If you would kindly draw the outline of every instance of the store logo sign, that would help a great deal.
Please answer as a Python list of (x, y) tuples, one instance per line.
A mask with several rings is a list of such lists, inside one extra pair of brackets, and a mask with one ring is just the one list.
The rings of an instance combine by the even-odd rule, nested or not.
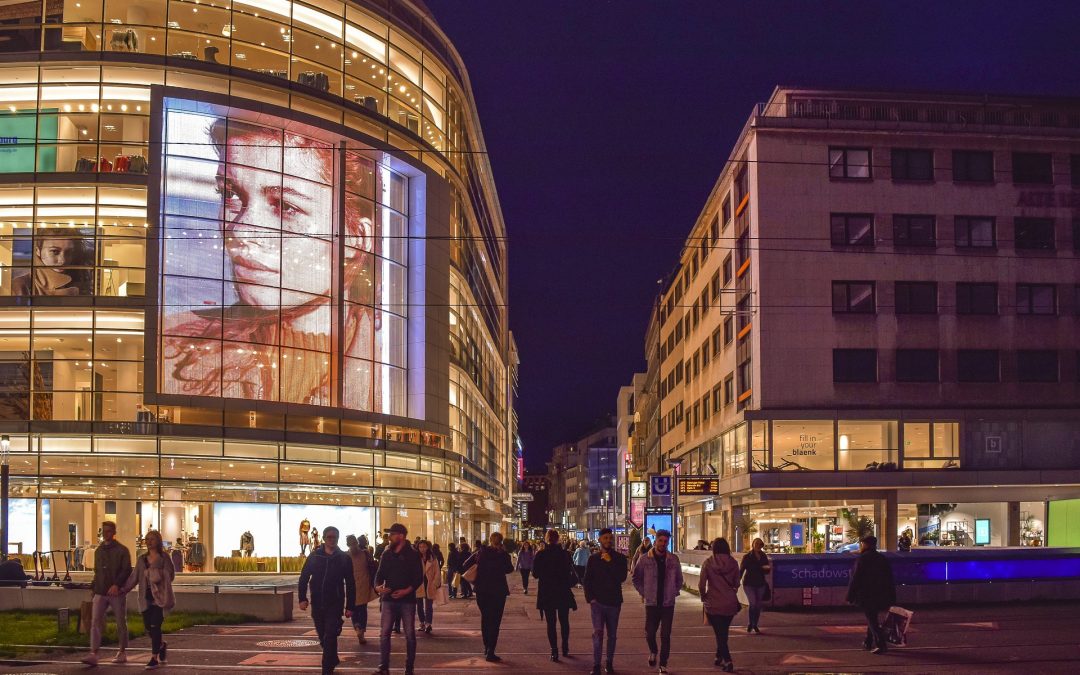
[(667, 496), (671, 495), (672, 487), (671, 482), (672, 480), (670, 476), (655, 475), (650, 477), (650, 485), (652, 496)]

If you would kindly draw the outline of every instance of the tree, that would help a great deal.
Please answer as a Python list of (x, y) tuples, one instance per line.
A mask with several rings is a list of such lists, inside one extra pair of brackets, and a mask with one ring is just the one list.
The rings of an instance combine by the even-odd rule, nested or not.
[(843, 514), (847, 523), (847, 527), (846, 534), (849, 541), (861, 541), (864, 537), (869, 536), (874, 534), (875, 524), (872, 518), (865, 516), (857, 516), (845, 510)]
[(734, 518), (733, 525), (736, 530), (740, 533), (742, 541), (742, 549), (747, 551), (750, 547), (750, 536), (758, 531), (756, 520), (751, 515), (748, 511), (744, 511), (738, 516)]

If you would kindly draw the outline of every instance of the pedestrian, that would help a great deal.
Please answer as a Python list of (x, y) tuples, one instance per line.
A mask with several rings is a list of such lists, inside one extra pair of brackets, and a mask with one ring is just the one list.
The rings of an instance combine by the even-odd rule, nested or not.
[(877, 551), (877, 538), (871, 535), (863, 538), (860, 543), (860, 551), (851, 574), (846, 601), (855, 605), (864, 612), (868, 625), (866, 637), (863, 645), (865, 650), (872, 650), (874, 654), (884, 654), (888, 650), (886, 636), (880, 620), (880, 614), (887, 611), (896, 601), (895, 585), (891, 565), (885, 555)]
[(96, 666), (106, 620), (106, 612), (111, 609), (116, 620), (119, 645), (119, 649), (112, 662), (116, 664), (126, 663), (126, 650), (128, 643), (128, 632), (126, 620), (126, 596), (120, 592), (132, 571), (130, 551), (116, 539), (116, 522), (104, 521), (101, 526), (102, 544), (96, 549), (94, 563), (94, 574), (91, 586), (93, 594), (90, 644), (91, 652), (81, 661), (90, 666)]
[(741, 607), (737, 596), (740, 574), (740, 568), (732, 556), (728, 542), (723, 538), (716, 538), (711, 545), (712, 555), (706, 559), (701, 568), (699, 579), (699, 594), (703, 604), (706, 617), (714, 631), (716, 642), (716, 657), (714, 665), (722, 667), (723, 672), (733, 672), (734, 668), (728, 642), (731, 622)]
[(415, 615), (416, 611), (416, 591), (424, 581), (423, 571), (419, 555), (407, 540), (407, 527), (395, 522), (389, 529), (389, 542), (383, 553), (375, 579), (376, 583), (375, 591), (381, 596), (380, 647), (380, 664), (374, 675), (388, 675), (389, 669), (392, 625), (399, 620), (405, 628), (406, 650), (405, 675), (413, 675), (416, 651)]
[[(463, 541), (459, 546), (459, 571), (464, 571), (464, 564), (472, 555), (472, 550), (468, 544)], [(460, 597), (464, 599), (468, 599), (472, 597), (473, 593), (473, 588), (471, 583), (462, 577), (460, 580)]]
[(631, 563), (631, 571), (635, 568), (639, 560), (643, 555), (647, 554), (651, 547), (651, 541), (647, 536), (643, 540), (641, 545), (634, 551)]
[(435, 557), (431, 543), (426, 540), (421, 540), (417, 548), (420, 557), (424, 575), (424, 581), (417, 590), (417, 599), (416, 604), (419, 617), (421, 631), (430, 634), (432, 630), (434, 603), (439, 589), (442, 585), (438, 561)]
[(353, 535), (349, 535), (346, 540), (349, 555), (352, 565), (355, 593), (351, 608), (351, 618), (354, 631), (360, 645), (366, 644), (365, 634), (368, 622), (368, 605), (378, 597), (374, 590), (374, 580), (377, 566), (370, 552), (366, 536), (362, 535), (358, 538)]
[(587, 542), (581, 541), (573, 552), (573, 563), (577, 578), (578, 584), (582, 581), (584, 577), (590, 553)]
[(562, 656), (569, 657), (569, 611), (577, 608), (572, 589), (575, 584), (576, 575), (570, 553), (559, 544), (559, 534), (556, 529), (547, 530), (545, 537), (546, 546), (534, 558), (532, 576), (538, 580), (536, 606), (546, 620), (547, 632), (550, 648), (550, 657), (553, 662), (559, 662), (559, 646), (556, 628), (556, 620), (561, 626)]
[(388, 533), (384, 533), (380, 538), (377, 534), (377, 542), (375, 547), (374, 558), (378, 562), (381, 558), (382, 554), (386, 549), (389, 538)]
[(763, 607), (768, 595), (771, 591), (768, 584), (768, 575), (771, 569), (771, 565), (768, 557), (764, 550), (764, 541), (760, 538), (755, 538), (752, 543), (752, 550), (743, 556), (740, 566), (740, 573), (744, 590), (749, 603), (749, 617), (746, 629), (748, 633), (752, 632), (760, 634), (759, 622)]
[(593, 664), (592, 675), (601, 675), (601, 658), (605, 628), (608, 641), (607, 646), (605, 670), (610, 675), (615, 672), (613, 663), (615, 654), (618, 625), (623, 600), (622, 586), (628, 575), (628, 558), (614, 548), (614, 534), (610, 528), (605, 528), (600, 531), (598, 552), (592, 555), (588, 560), (583, 585), (586, 602), (590, 604), (593, 633)]
[(670, 640), (676, 598), (681, 592), (683, 578), (680, 559), (668, 550), (671, 533), (666, 530), (657, 530), (655, 540), (649, 552), (640, 558), (633, 574), (633, 583), (637, 591), (642, 597), (646, 606), (645, 634), (650, 653), (648, 662), (650, 667), (656, 667), (658, 654), (656, 635), (658, 627), (661, 635), (658, 673), (667, 673), (667, 664), (670, 653)]
[(464, 571), (476, 565), (475, 590), (476, 600), (481, 616), (481, 628), (486, 660), (490, 662), (498, 662), (503, 659), (495, 654), (505, 605), (509, 590), (506, 575), (512, 572), (514, 568), (509, 554), (503, 546), (503, 534), (494, 531), (489, 537), (489, 545), (480, 547), (463, 566)]
[(164, 549), (162, 538), (158, 531), (150, 529), (143, 538), (148, 551), (139, 556), (134, 569), (120, 591), (121, 597), (125, 597), (133, 588), (140, 588), (137, 595), (145, 629), (151, 638), (152, 652), (150, 661), (146, 665), (146, 670), (155, 669), (167, 662), (167, 645), (162, 638), (162, 626), (165, 613), (173, 609), (175, 602), (173, 587), (175, 572), (171, 558)]
[(911, 529), (907, 528), (902, 533), (898, 541), (898, 550), (901, 552), (910, 552), (913, 542), (913, 534)]
[(448, 550), (446, 560), (446, 579), (448, 587), (448, 594), (451, 599), (456, 598), (459, 584), (457, 577), (460, 571), (460, 555), (456, 544), (452, 540), (448, 545)]
[(432, 553), (436, 559), (438, 563), (440, 570), (444, 567), (445, 563), (445, 559), (443, 554), (438, 543), (432, 543)]
[(523, 594), (528, 595), (529, 585), (529, 581), (535, 556), (535, 551), (531, 542), (527, 540), (522, 542), (518, 555), (516, 563), (516, 569), (520, 572), (523, 588)]
[(353, 602), (357, 595), (352, 558), (338, 548), (339, 532), (336, 527), (328, 526), (322, 532), (321, 545), (313, 550), (305, 561), (299, 579), (298, 587), (299, 609), (307, 612), (310, 603), (311, 615), (322, 651), (322, 673), (326, 675), (333, 673), (340, 661), (338, 657), (338, 640), (343, 624), (342, 614), (351, 619)]

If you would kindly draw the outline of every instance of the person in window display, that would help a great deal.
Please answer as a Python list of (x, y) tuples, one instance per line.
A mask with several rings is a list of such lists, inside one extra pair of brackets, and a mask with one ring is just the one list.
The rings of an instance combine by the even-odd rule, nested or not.
[(89, 295), (93, 294), (93, 277), (91, 269), (87, 269), (93, 262), (87, 259), (92, 255), (93, 246), (81, 238), (72, 237), (70, 232), (59, 230), (45, 230), (38, 232), (34, 240), (34, 257), (32, 269), (12, 280), (12, 294), (19, 296), (68, 296)]
[[(179, 337), (165, 338), (166, 387), (176, 393), (326, 405), (331, 403), (330, 353), (336, 350), (332, 321), (335, 245), (333, 237), (335, 153), (331, 145), (287, 131), (231, 120), (217, 119), (207, 131), (220, 156), (215, 181), (220, 199), (225, 252), (229, 259), (237, 302), (221, 310), (195, 310), (166, 330), (171, 334), (210, 339), (197, 344)], [(372, 342), (381, 321), (374, 310), (373, 249), (374, 236), (373, 205), (366, 200), (347, 191), (343, 221), (346, 250), (343, 268), (345, 296), (344, 355), (361, 361), (345, 361), (344, 406), (362, 410), (380, 410), (382, 389), (371, 373)], [(345, 183), (353, 192), (373, 194), (374, 162), (350, 151), (346, 156)]]

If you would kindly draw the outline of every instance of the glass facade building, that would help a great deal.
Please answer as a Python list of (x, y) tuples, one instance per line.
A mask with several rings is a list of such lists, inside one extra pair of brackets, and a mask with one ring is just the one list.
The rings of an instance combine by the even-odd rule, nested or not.
[(370, 537), (398, 520), (413, 534), (444, 542), (459, 535), (473, 539), (499, 528), (509, 514), (513, 467), (512, 339), (507, 322), (505, 230), (464, 65), (426, 8), (408, 1), (273, 1), (62, 0), (9, 6), (0, 28), (0, 428), (9, 442), (12, 472), (11, 551), (94, 549), (101, 520), (116, 520), (122, 540), (134, 544), (151, 526), (184, 551), (189, 571), (292, 571), (325, 525)]

